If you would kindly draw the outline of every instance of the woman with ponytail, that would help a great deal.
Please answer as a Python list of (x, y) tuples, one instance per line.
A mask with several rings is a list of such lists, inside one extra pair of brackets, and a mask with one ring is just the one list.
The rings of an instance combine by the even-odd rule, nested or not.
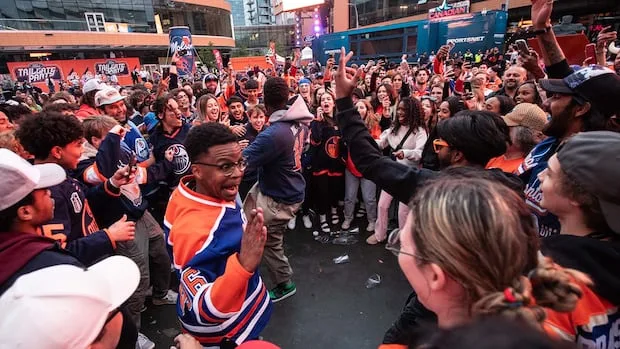
[[(400, 267), (417, 295), (418, 302), (436, 315), (438, 326), (443, 329), (465, 324), (479, 317), (497, 315), (525, 322), (542, 330), (545, 317), (545, 307), (561, 312), (571, 311), (583, 293), (575, 280), (588, 284), (588, 278), (579, 272), (562, 268), (538, 253), (537, 230), (528, 208), (521, 197), (513, 190), (503, 184), (469, 174), (465, 177), (452, 174), (439, 177), (420, 189), (410, 204), (411, 211), (402, 230), (391, 233), (386, 248), (398, 255)], [(418, 338), (411, 345), (423, 344), (427, 340)]]

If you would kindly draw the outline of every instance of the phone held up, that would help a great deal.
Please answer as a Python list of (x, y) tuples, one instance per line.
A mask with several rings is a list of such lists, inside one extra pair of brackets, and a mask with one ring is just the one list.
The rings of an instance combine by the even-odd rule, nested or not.
[(135, 169), (137, 165), (137, 159), (135, 153), (132, 152), (130, 159), (128, 163), (128, 171), (125, 177), (128, 179), (129, 179), (132, 173), (135, 172)]

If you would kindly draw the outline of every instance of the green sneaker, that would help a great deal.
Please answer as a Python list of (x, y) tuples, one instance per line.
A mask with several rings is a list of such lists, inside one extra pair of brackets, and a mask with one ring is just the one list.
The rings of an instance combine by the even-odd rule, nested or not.
[(271, 300), (275, 303), (287, 298), (295, 294), (296, 292), (296, 287), (294, 282), (288, 281), (289, 282), (282, 283), (276, 286), (276, 287), (269, 291), (269, 296)]

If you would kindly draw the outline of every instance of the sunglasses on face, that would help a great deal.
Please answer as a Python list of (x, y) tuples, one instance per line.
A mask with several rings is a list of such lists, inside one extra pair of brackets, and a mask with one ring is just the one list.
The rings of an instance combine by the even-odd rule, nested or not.
[(449, 147), (449, 144), (443, 140), (439, 139), (434, 139), (432, 145), (433, 143), (433, 148), (436, 153), (438, 153), (445, 147)]

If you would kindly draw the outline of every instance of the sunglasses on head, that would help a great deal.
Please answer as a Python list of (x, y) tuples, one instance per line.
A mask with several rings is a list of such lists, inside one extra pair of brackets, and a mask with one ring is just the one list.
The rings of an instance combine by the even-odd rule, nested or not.
[(449, 144), (443, 140), (441, 139), (434, 139), (432, 145), (433, 143), (433, 148), (436, 153), (438, 153), (445, 147), (449, 147)]

